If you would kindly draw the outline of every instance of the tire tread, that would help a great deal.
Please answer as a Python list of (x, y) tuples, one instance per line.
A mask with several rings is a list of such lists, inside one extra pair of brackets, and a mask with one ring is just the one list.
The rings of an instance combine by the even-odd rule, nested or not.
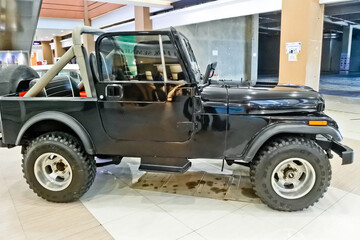
[(270, 207), (274, 209), (287, 212), (296, 211), (301, 211), (308, 208), (308, 207), (312, 206), (320, 200), (324, 195), (330, 185), (331, 177), (331, 170), (330, 163), (327, 170), (329, 175), (328, 182), (327, 180), (325, 190), (311, 205), (295, 210), (290, 210), (284, 207), (278, 207), (273, 204), (268, 198), (261, 197), (262, 195), (261, 191), (256, 183), (255, 178), (255, 174), (263, 158), (280, 148), (287, 145), (304, 145), (319, 152), (320, 155), (325, 155), (324, 151), (317, 143), (310, 139), (304, 137), (294, 136), (286, 136), (284, 137), (276, 138), (270, 141), (263, 146), (255, 157), (251, 163), (250, 168), (250, 180), (253, 188), (256, 195), (260, 197), (263, 202)]
[[(73, 136), (69, 134), (61, 132), (50, 132), (52, 133), (47, 133), (40, 136), (31, 141), (28, 145), (23, 146), (24, 148), (22, 162), (22, 170), (27, 183), (30, 189), (40, 197), (49, 201), (62, 203), (75, 201), (80, 198), (83, 194), (87, 192), (91, 186), (95, 178), (96, 174), (96, 167), (95, 162), (88, 156), (79, 140)], [(53, 199), (49, 200), (49, 198), (45, 196), (43, 192), (34, 185), (31, 180), (27, 178), (24, 170), (26, 157), (30, 149), (40, 143), (46, 141), (56, 141), (68, 147), (77, 154), (82, 166), (84, 166), (88, 175), (86, 182), (81, 188), (78, 192), (73, 192), (64, 194), (62, 199)]]

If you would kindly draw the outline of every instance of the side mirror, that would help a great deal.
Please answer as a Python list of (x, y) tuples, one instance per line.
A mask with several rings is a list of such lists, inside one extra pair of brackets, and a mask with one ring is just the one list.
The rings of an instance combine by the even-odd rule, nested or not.
[(212, 62), (214, 63), (209, 64), (207, 67), (204, 78), (203, 79), (203, 84), (205, 85), (210, 84), (210, 80), (214, 74), (215, 70), (217, 66), (217, 62)]

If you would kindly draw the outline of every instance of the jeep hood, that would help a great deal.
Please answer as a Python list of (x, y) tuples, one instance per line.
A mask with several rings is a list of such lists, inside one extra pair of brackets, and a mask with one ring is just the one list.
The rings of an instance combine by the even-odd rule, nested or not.
[(206, 106), (213, 105), (217, 107), (227, 105), (229, 114), (276, 114), (302, 112), (316, 112), (323, 111), (325, 106), (323, 97), (319, 93), (308, 87), (284, 85), (280, 85), (273, 87), (247, 87), (232, 85), (219, 85), (215, 84), (204, 88), (201, 97)]

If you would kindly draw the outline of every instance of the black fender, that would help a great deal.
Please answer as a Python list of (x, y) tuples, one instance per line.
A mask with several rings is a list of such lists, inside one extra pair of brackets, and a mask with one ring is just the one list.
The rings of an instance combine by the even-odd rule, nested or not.
[(47, 111), (49, 112), (44, 112), (39, 114), (32, 117), (27, 121), (25, 123), (20, 130), (18, 135), (16, 141), (15, 145), (19, 145), (26, 131), (32, 127), (35, 124), (41, 121), (47, 120), (51, 120), (59, 122), (67, 126), (75, 132), (81, 141), (87, 153), (91, 155), (95, 155), (95, 150), (94, 145), (91, 138), (86, 130), (77, 120), (70, 116), (64, 113), (52, 111)]
[(244, 151), (242, 158), (244, 162), (251, 162), (259, 150), (264, 144), (267, 141), (272, 137), (279, 134), (320, 134), (326, 136), (330, 136), (336, 141), (341, 142), (342, 138), (340, 131), (330, 126), (310, 126), (302, 124), (297, 124), (277, 123), (279, 124), (274, 124), (267, 127), (260, 131), (253, 139), (248, 145)]

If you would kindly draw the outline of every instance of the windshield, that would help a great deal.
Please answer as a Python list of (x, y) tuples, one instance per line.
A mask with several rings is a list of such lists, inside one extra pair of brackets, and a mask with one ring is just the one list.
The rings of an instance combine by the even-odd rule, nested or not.
[(184, 35), (180, 33), (179, 35), (180, 35), (181, 44), (182, 44), (185, 51), (184, 51), (188, 60), (189, 61), (191, 66), (190, 66), (193, 73), (197, 82), (199, 83), (201, 80), (201, 72), (198, 64), (195, 57), (194, 53), (188, 40)]

